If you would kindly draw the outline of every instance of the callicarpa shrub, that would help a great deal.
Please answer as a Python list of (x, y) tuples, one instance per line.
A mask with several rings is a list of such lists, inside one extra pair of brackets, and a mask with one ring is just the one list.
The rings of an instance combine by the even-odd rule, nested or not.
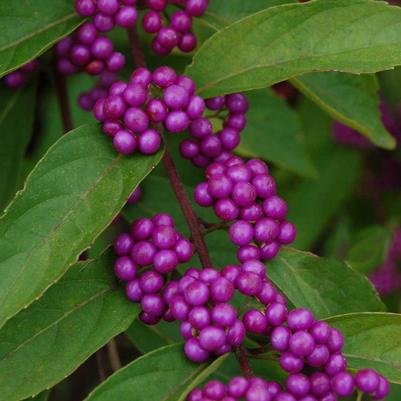
[(349, 0), (21, 0), (0, 4), (0, 151), (1, 155), (0, 184), (0, 401), (36, 400), (41, 401), (338, 401), (399, 400), (401, 396), (401, 150), (401, 9), (398, 1)]

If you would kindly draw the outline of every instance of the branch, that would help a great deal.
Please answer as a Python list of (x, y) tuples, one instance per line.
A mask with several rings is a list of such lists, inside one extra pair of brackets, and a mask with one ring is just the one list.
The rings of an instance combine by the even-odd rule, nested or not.
[(187, 223), (190, 230), (194, 245), (203, 267), (211, 267), (212, 265), (201, 229), (198, 223), (198, 218), (194, 211), (178, 175), (174, 162), (166, 148), (163, 159), (170, 181)]
[(122, 364), (120, 359), (118, 350), (117, 345), (115, 339), (111, 339), (107, 345), (108, 356), (113, 372), (115, 372), (121, 368)]
[(235, 348), (235, 354), (238, 362), (243, 373), (245, 378), (250, 378), (254, 375), (253, 374), (252, 368), (247, 357), (246, 351), (244, 347), (243, 346), (239, 346)]

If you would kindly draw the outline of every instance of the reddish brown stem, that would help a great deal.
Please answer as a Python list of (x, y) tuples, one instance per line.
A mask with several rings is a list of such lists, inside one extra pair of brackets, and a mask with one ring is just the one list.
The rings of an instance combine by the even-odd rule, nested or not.
[(55, 84), (56, 82), (58, 100), (60, 105), (60, 109), (63, 125), (64, 131), (67, 132), (73, 130), (73, 125), (70, 107), (69, 104), (69, 99), (67, 87), (65, 78), (62, 74), (57, 71), (57, 68), (55, 68)]
[(169, 179), (179, 203), (185, 218), (190, 230), (194, 245), (203, 267), (208, 267), (212, 266), (209, 254), (198, 222), (198, 218), (195, 213), (190, 202), (178, 175), (174, 162), (166, 148), (164, 155), (163, 161), (167, 171)]
[(136, 26), (135, 26), (128, 29), (128, 34), (129, 40), (131, 44), (132, 51), (136, 66), (139, 68), (140, 67), (145, 67), (146, 65), (145, 58), (142, 50), (140, 46), (140, 42), (137, 29)]
[(245, 378), (251, 378), (253, 375), (252, 367), (251, 366), (248, 359), (245, 348), (243, 346), (239, 346), (235, 348), (235, 354), (241, 369), (243, 373)]

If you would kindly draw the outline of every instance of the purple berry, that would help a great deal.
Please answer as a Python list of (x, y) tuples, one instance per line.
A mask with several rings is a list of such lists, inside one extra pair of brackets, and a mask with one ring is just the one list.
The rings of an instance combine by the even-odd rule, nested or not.
[(235, 283), (237, 288), (241, 293), (245, 295), (252, 296), (257, 295), (261, 291), (262, 287), (262, 282), (261, 278), (257, 275), (253, 273), (247, 272), (240, 272), (237, 278)]
[(286, 387), (289, 392), (296, 397), (299, 397), (306, 396), (309, 392), (311, 385), (310, 381), (306, 375), (300, 373), (296, 373), (289, 376), (286, 381)]
[(120, 26), (124, 28), (128, 28), (134, 26), (135, 26), (136, 20), (137, 22), (138, 15), (137, 11), (135, 7), (126, 6), (126, 7), (121, 8), (117, 13), (115, 17), (116, 23)]
[(131, 106), (137, 107), (145, 103), (147, 99), (147, 91), (143, 85), (133, 83), (129, 83), (131, 84), (128, 84), (123, 93), (123, 97), (125, 101), (126, 102)]
[(298, 331), (292, 335), (289, 341), (289, 345), (292, 353), (298, 357), (302, 357), (307, 356), (312, 353), (315, 347), (315, 343), (313, 338), (308, 332), (304, 331)]
[(168, 131), (173, 133), (177, 133), (185, 131), (189, 126), (190, 122), (188, 116), (185, 112), (181, 111), (173, 111), (168, 114), (168, 115), (165, 121), (165, 126)]
[(156, 123), (161, 122), (165, 120), (168, 114), (168, 111), (167, 107), (161, 100), (157, 99), (151, 99), (146, 106), (146, 111), (151, 121)]
[(140, 287), (139, 282), (140, 281), (136, 279), (127, 283), (126, 287), (125, 288), (125, 292), (128, 299), (134, 302), (137, 302), (141, 300), (144, 294)]
[(275, 239), (279, 233), (279, 225), (273, 220), (269, 218), (264, 218), (256, 222), (255, 227), (255, 239), (261, 242), (270, 243), (275, 240)]
[(163, 100), (165, 104), (173, 110), (179, 110), (187, 106), (189, 99), (189, 95), (185, 88), (174, 84), (165, 89), (163, 96)]
[(142, 25), (145, 32), (150, 33), (155, 33), (159, 31), (162, 27), (162, 23), (163, 23), (161, 15), (158, 12), (154, 11), (148, 11), (144, 16), (142, 21)]
[(229, 233), (230, 238), (233, 243), (240, 246), (249, 244), (253, 239), (254, 231), (253, 226), (249, 223), (245, 221), (239, 220), (230, 226)]
[(136, 148), (136, 140), (134, 136), (130, 133), (129, 132), (124, 130), (120, 130), (114, 135), (113, 139), (113, 143), (115, 148), (119, 153), (126, 154), (130, 154), (134, 152)]
[(285, 218), (287, 211), (287, 206), (284, 200), (277, 196), (272, 196), (264, 201), (263, 204), (263, 209), (267, 217), (268, 217), (281, 220)]
[(199, 338), (199, 342), (202, 348), (209, 351), (213, 351), (219, 348), (225, 343), (226, 339), (226, 335), (223, 329), (219, 327), (212, 326), (208, 326), (200, 331)]
[(202, 347), (201, 346), (198, 340), (194, 338), (190, 338), (185, 344), (184, 347), (184, 351), (186, 355), (191, 361), (199, 363), (202, 362), (206, 361), (209, 357), (210, 353)]
[(271, 342), (273, 347), (277, 350), (282, 352), (287, 350), (289, 345), (289, 339), (291, 335), (291, 334), (290, 330), (286, 327), (282, 326), (278, 326), (272, 331), (271, 336)]
[(363, 369), (359, 371), (358, 372), (355, 377), (355, 383), (360, 390), (366, 393), (372, 393), (377, 390), (377, 389), (379, 385), (379, 375), (372, 369)]
[(291, 311), (288, 315), (287, 319), (288, 327), (294, 331), (303, 330), (309, 330), (314, 322), (314, 318), (312, 313), (307, 309), (300, 308)]
[(126, 256), (120, 256), (116, 261), (114, 266), (114, 270), (116, 277), (120, 279), (120, 280), (129, 281), (134, 279), (136, 275), (136, 266), (135, 264), (130, 257)]
[(346, 372), (341, 372), (336, 375), (332, 380), (332, 388), (333, 390), (338, 396), (345, 397), (351, 396), (354, 390), (354, 379), (352, 375)]
[(213, 307), (212, 312), (212, 318), (214, 323), (219, 326), (224, 327), (231, 327), (236, 321), (237, 317), (237, 313), (235, 309), (232, 305), (225, 303), (220, 303)]
[(246, 312), (244, 316), (243, 317), (243, 322), (245, 327), (247, 331), (252, 333), (261, 334), (265, 333), (268, 323), (266, 318), (264, 314), (259, 311), (255, 310), (251, 310), (247, 312)]
[(141, 266), (144, 266), (152, 264), (154, 257), (156, 253), (156, 249), (154, 245), (150, 242), (146, 241), (140, 241), (134, 245), (131, 254), (131, 256), (135, 263), (136, 263)]
[(124, 122), (128, 128), (135, 132), (141, 133), (147, 129), (149, 124), (149, 119), (146, 113), (140, 109), (135, 107), (131, 107), (126, 110), (124, 116)]
[(211, 285), (210, 287), (210, 291), (211, 299), (215, 302), (226, 302), (230, 300), (233, 296), (234, 294), (234, 287), (233, 283), (229, 280), (223, 277), (220, 277), (214, 281)]
[(132, 249), (134, 243), (130, 235), (126, 233), (123, 233), (118, 236), (115, 242), (114, 247), (115, 253), (120, 256), (129, 255)]
[(139, 280), (140, 286), (143, 292), (147, 294), (154, 294), (160, 291), (164, 284), (164, 282), (163, 278), (161, 274), (155, 271), (151, 270), (150, 270), (143, 273)]

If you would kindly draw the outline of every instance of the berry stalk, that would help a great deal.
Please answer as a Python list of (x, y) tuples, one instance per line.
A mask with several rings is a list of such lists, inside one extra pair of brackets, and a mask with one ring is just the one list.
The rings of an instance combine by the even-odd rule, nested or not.
[[(211, 267), (212, 265), (211, 261), (198, 220), (198, 218), (193, 209), (177, 172), (177, 170), (173, 160), (166, 147), (163, 160), (170, 182), (190, 230), (194, 245), (200, 260), (203, 267)], [(139, 43), (139, 39), (136, 27), (128, 28), (128, 34), (135, 62), (138, 68), (146, 66), (144, 55)]]
[(238, 346), (235, 350), (235, 354), (241, 369), (243, 373), (245, 378), (251, 378), (253, 375), (253, 373), (251, 365), (250, 365), (248, 357), (247, 357), (245, 348), (242, 346)]

